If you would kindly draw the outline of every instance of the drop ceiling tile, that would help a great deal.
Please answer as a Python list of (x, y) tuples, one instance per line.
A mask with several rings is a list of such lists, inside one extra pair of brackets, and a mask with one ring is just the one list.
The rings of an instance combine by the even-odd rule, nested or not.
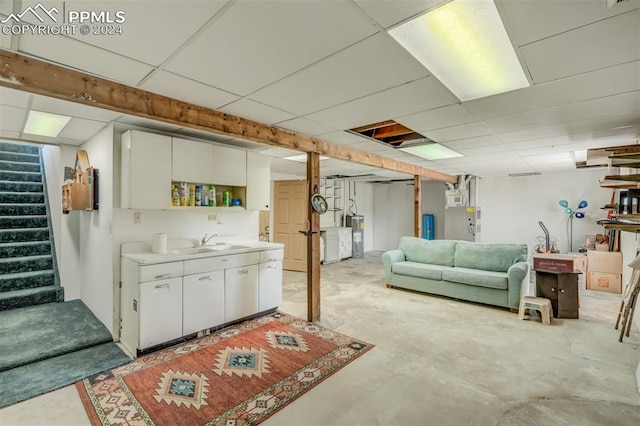
[(0, 128), (0, 137), (4, 138), (17, 139), (19, 138), (21, 132), (18, 131), (4, 130)]
[(140, 85), (142, 89), (165, 96), (212, 109), (217, 109), (224, 105), (239, 99), (239, 97), (230, 93), (224, 91), (166, 71), (158, 70), (146, 81)]
[[(226, 4), (228, 0), (178, 2), (174, 1), (157, 1), (152, 4), (144, 1), (111, 1), (100, 3), (100, 10), (110, 11), (113, 15), (117, 11), (124, 12), (125, 21), (119, 25), (123, 34), (105, 35), (91, 33), (84, 35), (78, 31), (72, 36), (78, 40), (152, 65), (159, 65), (171, 55)], [(87, 0), (66, 0), (65, 4), (66, 10), (96, 10), (96, 5), (87, 4)]]
[(312, 136), (323, 134), (330, 132), (337, 130), (336, 129), (306, 118), (299, 117), (290, 120), (279, 122), (278, 121), (277, 126), (289, 130), (305, 135)]
[(595, 118), (604, 115), (610, 115), (635, 111), (640, 111), (640, 91), (634, 91), (618, 95), (614, 95), (602, 98), (589, 100), (567, 105), (558, 106), (542, 110), (534, 111), (485, 120), (485, 123), (496, 132), (504, 132), (586, 119)]
[(517, 40), (517, 44), (520, 46), (599, 21), (631, 10), (640, 7), (640, 3), (636, 1), (621, 3), (611, 8), (606, 8), (606, 1), (594, 0), (580, 1), (501, 1), (502, 6), (506, 12), (506, 21)]
[(489, 146), (493, 146), (502, 144), (502, 141), (493, 135), (486, 135), (488, 136), (483, 136), (463, 139), (444, 142), (441, 144), (454, 150), (474, 149)]
[(499, 153), (508, 152), (512, 152), (511, 148), (504, 144), (495, 145), (463, 149), (459, 149), (451, 148), (466, 157), (472, 157), (476, 155), (492, 154)]
[(235, 3), (212, 25), (169, 62), (166, 69), (222, 89), (244, 96), (369, 36), (376, 32), (376, 27), (348, 2), (290, 1), (245, 1)]
[(349, 144), (349, 148), (358, 149), (356, 150), (367, 152), (371, 152), (371, 153), (380, 151), (380, 144), (379, 142), (371, 141), (365, 141), (363, 142), (350, 145)]
[(250, 98), (299, 115), (304, 115), (405, 83), (428, 75), (427, 70), (420, 64), (404, 49), (392, 40), (387, 34), (379, 33), (272, 84), (250, 95)]
[(520, 48), (524, 60), (533, 80), (537, 84), (633, 61), (640, 59), (640, 9), (623, 14), (524, 46)]
[(465, 124), (440, 129), (430, 130), (422, 133), (423, 135), (436, 142), (444, 142), (489, 135), (493, 132), (482, 122), (473, 122)]
[(111, 80), (134, 86), (154, 68), (142, 63), (125, 57), (81, 42), (64, 36), (42, 36), (22, 35), (20, 39), (20, 50), (25, 53), (51, 61)]
[(220, 108), (220, 111), (251, 120), (257, 121), (266, 124), (271, 124), (286, 120), (287, 120), (297, 117), (293, 114), (249, 99), (243, 98)]
[(523, 158), (526, 162), (532, 165), (541, 165), (559, 163), (573, 163), (573, 160), (569, 152), (565, 152), (561, 153), (557, 153), (538, 155), (527, 156)]
[(26, 121), (26, 109), (14, 107), (10, 106), (0, 105), (0, 130), (6, 131), (17, 132), (21, 132)]
[(360, 143), (369, 140), (361, 136), (356, 135), (352, 133), (344, 131), (336, 131), (338, 132), (323, 133), (316, 136), (320, 139), (334, 144), (343, 145), (348, 145), (356, 143)]
[(19, 108), (27, 108), (30, 98), (30, 93), (18, 90), (16, 90), (4, 87), (0, 87), (0, 102), (2, 105), (18, 107)]
[(96, 121), (109, 122), (121, 116), (123, 114), (112, 111), (94, 107), (88, 105), (66, 101), (39, 95), (34, 95), (31, 108), (38, 111), (46, 112), (74, 117), (87, 119)]
[(83, 142), (87, 141), (97, 134), (102, 129), (108, 124), (104, 122), (77, 118), (73, 118), (69, 122), (62, 130), (58, 136), (61, 138), (75, 140)]
[(475, 117), (462, 106), (457, 104), (447, 106), (419, 112), (405, 116), (396, 118), (397, 122), (419, 133), (426, 131), (468, 123), (476, 121)]
[(428, 9), (433, 8), (444, 0), (407, 0), (399, 1), (377, 0), (355, 0), (355, 3), (384, 28), (388, 28), (413, 16), (421, 13)]
[(451, 104), (457, 102), (456, 98), (439, 82), (434, 78), (429, 77), (399, 86), (312, 114), (307, 117), (329, 126), (342, 129), (348, 129), (396, 118), (416, 112)]
[(611, 67), (560, 80), (534, 86), (484, 98), (473, 100), (462, 104), (475, 116), (481, 120), (552, 107), (623, 93), (640, 90), (640, 60), (630, 63)]

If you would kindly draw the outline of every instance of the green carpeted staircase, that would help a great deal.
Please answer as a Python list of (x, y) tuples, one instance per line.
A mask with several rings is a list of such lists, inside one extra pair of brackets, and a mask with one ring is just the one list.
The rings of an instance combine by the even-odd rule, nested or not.
[(45, 181), (39, 146), (34, 145), (0, 142), (0, 311), (64, 300), (64, 293), (58, 279), (53, 241), (48, 212)]

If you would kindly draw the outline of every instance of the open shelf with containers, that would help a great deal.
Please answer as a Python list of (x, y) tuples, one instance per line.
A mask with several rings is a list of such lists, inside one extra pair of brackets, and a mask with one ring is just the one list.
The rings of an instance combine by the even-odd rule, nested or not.
[[(231, 208), (246, 208), (246, 187), (240, 187), (225, 185), (218, 185), (205, 183), (177, 182), (172, 182), (170, 197), (171, 208), (176, 210), (185, 209), (208, 208), (206, 209), (222, 208), (226, 209)], [(209, 203), (210, 186), (214, 186), (215, 196), (215, 203)], [(196, 188), (201, 186), (200, 205), (196, 204), (198, 200)], [(194, 205), (190, 205), (191, 191), (192, 185), (194, 188)], [(228, 193), (228, 205), (224, 204), (225, 193)], [(236, 199), (239, 200), (239, 205), (232, 202)], [(176, 189), (177, 191), (177, 204), (176, 201)], [(206, 199), (206, 205), (203, 203)]]
[(320, 192), (325, 198), (327, 202), (327, 213), (321, 216), (321, 227), (341, 226), (344, 214), (344, 180), (325, 178), (320, 180)]

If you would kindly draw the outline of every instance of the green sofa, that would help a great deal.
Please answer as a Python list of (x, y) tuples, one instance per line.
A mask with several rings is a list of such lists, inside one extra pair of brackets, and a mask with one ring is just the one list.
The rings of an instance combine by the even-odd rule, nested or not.
[(448, 240), (428, 240), (412, 237), (402, 237), (398, 249), (385, 252), (382, 256), (387, 287), (402, 288), (518, 310), (522, 284), (528, 273), (529, 265), (526, 261), (527, 257), (527, 244), (493, 244)]

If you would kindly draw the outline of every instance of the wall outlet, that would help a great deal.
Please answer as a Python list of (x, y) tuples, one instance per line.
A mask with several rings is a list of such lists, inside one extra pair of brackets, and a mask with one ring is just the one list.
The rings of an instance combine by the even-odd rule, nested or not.
[(142, 213), (140, 212), (134, 212), (134, 224), (141, 224), (142, 218)]
[(217, 221), (217, 215), (215, 214), (212, 214), (208, 215), (208, 221)]

